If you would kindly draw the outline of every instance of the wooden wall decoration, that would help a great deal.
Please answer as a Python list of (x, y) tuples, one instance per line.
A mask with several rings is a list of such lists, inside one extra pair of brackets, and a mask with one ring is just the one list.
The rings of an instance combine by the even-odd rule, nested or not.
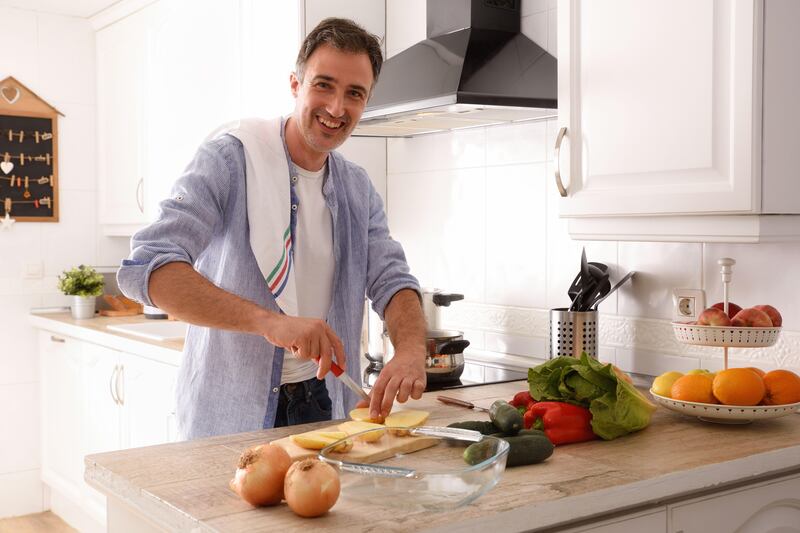
[(14, 78), (9, 76), (0, 82), (0, 217), (7, 215), (20, 222), (58, 222), (58, 133), (57, 129), (58, 115), (65, 116)]

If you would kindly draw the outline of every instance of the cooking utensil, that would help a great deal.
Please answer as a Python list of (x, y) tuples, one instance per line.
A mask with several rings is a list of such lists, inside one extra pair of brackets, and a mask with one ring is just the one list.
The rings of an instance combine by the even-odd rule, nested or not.
[[(470, 345), (468, 340), (463, 339), (463, 333), (458, 330), (446, 330), (437, 329), (426, 331), (426, 374), (429, 383), (451, 381), (457, 380), (463, 372), (465, 363), (463, 354), (463, 350)], [(394, 355), (394, 349), (387, 331), (383, 333), (384, 354), (384, 364), (388, 364)]]
[[(346, 500), (415, 512), (423, 510), (440, 511), (458, 508), (471, 502), (495, 486), (500, 479), (505, 468), (509, 445), (505, 440), (483, 435), (471, 430), (458, 430), (454, 428), (421, 427), (408, 429), (410, 436), (396, 437), (382, 427), (349, 436), (352, 446), (350, 452), (338, 453), (333, 451), (341, 442), (332, 444), (319, 452), (319, 459), (335, 467), (340, 475), (341, 497)], [(403, 452), (387, 454), (382, 458), (363, 461), (353, 457), (354, 452), (375, 447), (388, 438), (401, 440), (436, 439), (434, 445), (412, 453)], [(463, 456), (466, 446), (479, 441), (485, 449), (485, 459), (477, 465), (467, 465)], [(375, 434), (382, 431), (382, 437), (375, 441)]]
[(590, 304), (589, 308), (596, 310), (600, 303), (605, 300), (608, 296), (617, 290), (620, 286), (633, 277), (636, 273), (636, 271), (630, 271), (619, 281), (604, 295), (598, 298)]
[[(331, 365), (330, 370), (342, 383), (364, 400), (366, 400), (369, 404), (370, 400), (369, 395), (364, 391), (362, 387), (355, 382), (350, 376), (345, 373), (341, 367), (335, 362), (331, 360)], [(314, 360), (319, 364), (319, 358)]]
[(596, 282), (596, 283), (590, 291), (581, 295), (580, 301), (576, 306), (575, 311), (590, 311), (594, 302), (608, 293), (611, 287), (609, 280), (609, 273), (605, 272)]
[[(581, 271), (579, 271), (567, 291), (571, 301), (573, 301), (582, 288), (583, 284), (590, 283), (590, 280), (585, 280)], [(602, 263), (596, 262), (589, 262), (588, 267), (591, 278), (598, 279), (602, 276), (602, 274), (608, 271), (608, 266)]]
[(445, 396), (437, 395), (437, 400), (443, 403), (450, 405), (454, 405), (468, 408), (476, 410), (485, 412), (489, 412), (489, 409), (483, 407), (477, 406), (473, 403), (455, 398)]

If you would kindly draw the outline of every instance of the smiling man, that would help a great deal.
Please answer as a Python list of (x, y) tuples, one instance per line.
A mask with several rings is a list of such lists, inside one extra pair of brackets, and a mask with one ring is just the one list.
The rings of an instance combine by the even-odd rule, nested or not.
[(359, 399), (329, 372), (334, 360), (356, 381), (360, 380), (359, 353), (364, 295), (386, 323), (396, 351), (373, 388), (369, 405), (373, 417), (387, 414), (394, 402), (420, 397), (425, 387), (425, 324), (420, 304), (418, 281), (410, 274), (401, 245), (390, 237), (383, 205), (364, 170), (333, 151), (349, 137), (362, 114), (383, 62), (378, 40), (355, 23), (344, 19), (325, 19), (304, 39), (290, 83), (296, 106), (289, 118), (249, 119), (222, 127), (201, 148), (162, 206), (159, 220), (132, 237), (132, 253), (119, 270), (118, 283), (127, 296), (164, 310), (190, 323), (177, 385), (177, 411), (181, 437), (193, 438), (345, 417)]

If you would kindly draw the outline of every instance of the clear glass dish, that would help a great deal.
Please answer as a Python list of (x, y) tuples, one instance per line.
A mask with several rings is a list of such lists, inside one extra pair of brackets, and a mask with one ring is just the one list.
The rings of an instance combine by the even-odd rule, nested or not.
[[(509, 445), (506, 441), (470, 430), (436, 427), (398, 428), (372, 429), (352, 435), (321, 450), (319, 457), (339, 470), (342, 497), (405, 510), (449, 510), (468, 504), (488, 491), (497, 484), (505, 468)], [(485, 448), (481, 446), (480, 462), (471, 466), (465, 461), (464, 450), (475, 442), (485, 442)]]

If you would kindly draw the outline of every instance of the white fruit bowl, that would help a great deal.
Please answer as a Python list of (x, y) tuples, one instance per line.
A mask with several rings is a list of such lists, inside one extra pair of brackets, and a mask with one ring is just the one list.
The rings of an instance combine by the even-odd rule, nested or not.
[(776, 418), (796, 413), (800, 407), (800, 402), (791, 404), (763, 406), (739, 406), (682, 401), (673, 399), (659, 395), (650, 390), (651, 395), (657, 404), (676, 412), (697, 417), (701, 420), (709, 422), (728, 424), (745, 424), (757, 420)]
[(773, 345), (777, 342), (781, 328), (777, 327), (762, 328), (756, 327), (730, 327), (696, 325), (687, 323), (673, 322), (672, 324), (674, 333), (678, 341), (687, 344), (709, 346), (754, 348), (759, 347), (768, 347)]

